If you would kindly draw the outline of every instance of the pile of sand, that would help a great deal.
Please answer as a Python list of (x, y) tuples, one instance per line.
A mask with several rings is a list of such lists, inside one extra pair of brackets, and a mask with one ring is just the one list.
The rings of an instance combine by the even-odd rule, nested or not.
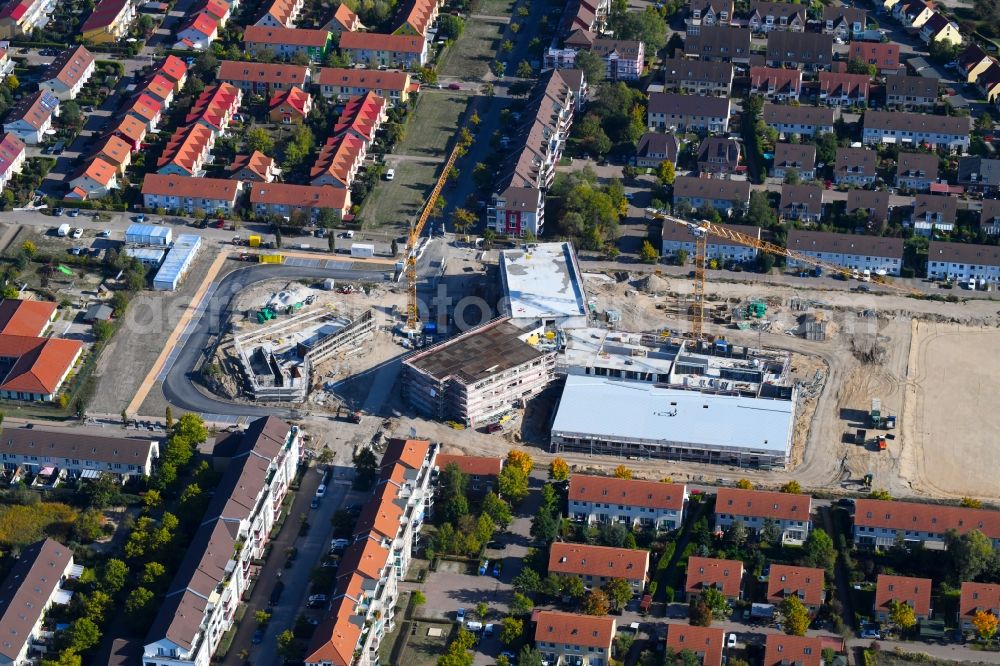
[(652, 273), (634, 282), (633, 286), (637, 289), (643, 292), (657, 294), (669, 292), (669, 282), (665, 279), (653, 273)]

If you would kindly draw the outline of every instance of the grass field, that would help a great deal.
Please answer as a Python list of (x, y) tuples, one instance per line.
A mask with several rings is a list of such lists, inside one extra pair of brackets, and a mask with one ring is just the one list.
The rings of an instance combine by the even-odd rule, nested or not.
[(32, 505), (9, 505), (0, 507), (0, 545), (6, 548), (13, 546), (23, 547), (40, 540), (46, 536), (61, 535), (65, 536), (77, 518), (77, 512), (71, 507), (62, 503), (40, 502)]
[(448, 143), (456, 131), (459, 119), (466, 108), (469, 100), (465, 95), (448, 91), (429, 91), (422, 93), (406, 127), (404, 138), (395, 152), (400, 154), (444, 159)]
[[(459, 77), (470, 80), (478, 80), (486, 75), (500, 45), (505, 25), (498, 23), (493, 23), (472, 19), (466, 22), (463, 34), (449, 49), (439, 70), (439, 75)], [(513, 5), (510, 1), (503, 5)]]
[(479, 7), (473, 12), (476, 14), (495, 16), (510, 17), (513, 12), (514, 0), (481, 0)]
[[(400, 662), (409, 666), (434, 666), (440, 657), (444, 655), (451, 632), (451, 627), (447, 625), (438, 623), (415, 622), (416, 632), (410, 637)], [(426, 634), (431, 627), (443, 629), (443, 634), (439, 637), (431, 637)]]
[(418, 213), (421, 205), (433, 186), (439, 165), (431, 162), (400, 162), (396, 169), (394, 181), (383, 181), (369, 194), (361, 213), (362, 224), (366, 229), (390, 225), (399, 225), (405, 228)]

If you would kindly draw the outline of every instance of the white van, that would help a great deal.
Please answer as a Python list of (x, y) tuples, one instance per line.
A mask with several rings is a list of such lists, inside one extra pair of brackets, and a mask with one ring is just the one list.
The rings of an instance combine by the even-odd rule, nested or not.
[(477, 633), (483, 629), (483, 624), (480, 622), (474, 621), (470, 621), (466, 623), (466, 629), (470, 632)]
[(69, 235), (71, 228), (69, 224), (64, 223), (57, 228), (57, 235), (60, 237), (65, 237)]

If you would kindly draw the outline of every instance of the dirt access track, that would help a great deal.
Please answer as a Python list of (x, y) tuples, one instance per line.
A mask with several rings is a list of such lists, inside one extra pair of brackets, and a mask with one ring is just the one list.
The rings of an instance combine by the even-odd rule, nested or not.
[(913, 473), (915, 478), (908, 479), (914, 491), (923, 490), (936, 496), (998, 498), (1000, 494), (993, 465), (996, 443), (996, 433), (1000, 432), (1000, 413), (994, 402), (1000, 377), (1000, 356), (994, 352), (1000, 342), (1000, 330), (968, 327), (950, 324), (913, 321), (902, 420), (902, 468)]

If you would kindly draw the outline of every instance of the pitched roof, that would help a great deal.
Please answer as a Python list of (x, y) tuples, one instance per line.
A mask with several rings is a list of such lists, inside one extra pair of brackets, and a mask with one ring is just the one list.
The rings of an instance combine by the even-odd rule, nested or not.
[(724, 163), (727, 169), (737, 169), (741, 153), (741, 145), (735, 138), (724, 136), (710, 136), (703, 139), (697, 150), (697, 163), (710, 162), (718, 164)]
[(666, 483), (634, 479), (623, 479), (612, 477), (573, 474), (570, 479), (568, 495), (568, 501), (609, 503), (674, 511), (681, 511), (684, 507), (686, 496), (686, 484)]
[(101, 157), (95, 157), (82, 172), (81, 175), (89, 178), (102, 186), (106, 187), (110, 184), (117, 174), (116, 167)]
[(407, 72), (391, 70), (383, 71), (367, 69), (333, 68), (324, 67), (319, 69), (314, 79), (316, 84), (322, 86), (336, 86), (402, 92), (408, 84), (409, 76)]
[(119, 167), (129, 161), (131, 156), (131, 147), (128, 142), (117, 136), (113, 135), (107, 137), (94, 153), (102, 159), (114, 165)]
[(439, 454), (436, 458), (435, 465), (442, 471), (452, 464), (456, 465), (463, 474), (482, 477), (489, 476), (499, 476), (505, 460), (499, 457), (449, 454)]
[(890, 193), (883, 190), (868, 190), (853, 188), (848, 191), (846, 213), (850, 215), (860, 210), (868, 214), (873, 219), (880, 221), (886, 219), (888, 212), (890, 197)]
[[(809, 32), (793, 32), (776, 30), (768, 33), (767, 38), (767, 61), (796, 62), (801, 64), (818, 65), (826, 65), (832, 62), (834, 35)], [(799, 4), (790, 6), (805, 7)]]
[(820, 126), (832, 126), (834, 121), (834, 113), (833, 109), (823, 107), (795, 106), (765, 103), (761, 114), (766, 124), (786, 124)]
[(46, 90), (40, 90), (24, 97), (12, 107), (5, 121), (5, 125), (21, 120), (37, 130), (42, 128), (51, 117), (59, 105), (58, 99), (50, 92)]
[(42, 0), (11, 0), (0, 9), (0, 18), (10, 18), (16, 21), (20, 21), (30, 9), (38, 4)]
[(644, 46), (641, 41), (633, 40), (623, 40), (598, 38), (593, 41), (590, 50), (603, 58), (607, 57), (613, 53), (617, 54), (622, 58), (638, 59), (641, 52), (644, 52)]
[(418, 34), (425, 35), (430, 26), (431, 20), (438, 5), (437, 0), (410, 0), (403, 22), (404, 25), (408, 25)]
[(325, 48), (330, 40), (330, 34), (327, 30), (296, 28), (257, 26), (245, 26), (244, 31), (244, 43), (251, 44), (283, 45), (318, 48)]
[(680, 176), (675, 179), (674, 190), (675, 196), (688, 197), (698, 197), (713, 200), (726, 200), (736, 202), (745, 203), (749, 201), (751, 186), (749, 181), (731, 180), (723, 180), (685, 176)]
[(346, 30), (353, 30), (358, 18), (357, 14), (350, 9), (347, 5), (342, 3), (337, 8), (334, 14), (334, 20), (342, 26)]
[(834, 173), (839, 177), (851, 175), (857, 175), (867, 177), (875, 177), (878, 163), (878, 155), (876, 151), (863, 148), (837, 148)]
[(899, 238), (878, 237), (859, 234), (845, 234), (828, 232), (793, 229), (788, 231), (787, 242), (788, 249), (801, 252), (845, 254), (895, 258), (902, 259), (903, 247), (903, 240)]
[(8, 335), (34, 337), (39, 337), (45, 331), (56, 312), (58, 306), (55, 302), (15, 299), (3, 299), (0, 303), (0, 335)]
[(143, 91), (161, 100), (169, 100), (173, 97), (174, 89), (174, 82), (161, 74), (155, 73), (144, 87)]
[(56, 80), (68, 88), (72, 88), (82, 80), (88, 69), (95, 61), (94, 57), (83, 45), (72, 49), (67, 49), (54, 59), (40, 79), (42, 81)]
[(174, 55), (168, 55), (158, 67), (157, 71), (176, 83), (186, 77), (188, 68), (184, 60)]
[(549, 573), (624, 579), (629, 580), (644, 580), (648, 571), (649, 559), (649, 551), (642, 550), (560, 542), (555, 542), (551, 545), (548, 566)]
[[(928, 262), (940, 262), (959, 263), (986, 266), (1000, 266), (1000, 247), (994, 246), (931, 240), (928, 252)], [(1000, 520), (990, 519), (987, 523), (995, 535), (990, 538), (1000, 538)], [(936, 517), (924, 516), (919, 516), (919, 521), (924, 524), (936, 525), (943, 522)], [(948, 520), (960, 520), (954, 516), (949, 516)], [(967, 531), (972, 528), (966, 527), (962, 531)], [(898, 529), (911, 529), (899, 527)], [(946, 527), (939, 531), (945, 531)]]
[(140, 142), (146, 135), (146, 124), (141, 120), (135, 116), (130, 114), (122, 117), (120, 121), (113, 131), (120, 134), (135, 143)]
[(352, 534), (356, 536), (371, 533), (381, 538), (395, 539), (399, 531), (405, 511), (403, 507), (393, 501), (397, 492), (395, 488), (385, 483), (376, 493), (376, 496), (365, 504), (357, 520)]
[(932, 581), (927, 578), (921, 578), (883, 574), (879, 574), (876, 587), (875, 606), (876, 611), (889, 611), (890, 603), (894, 601), (910, 605), (917, 616), (930, 616), (930, 610)]
[(863, 41), (857, 42), (852, 41), (850, 44), (850, 55), (851, 59), (863, 59), (866, 63), (873, 60), (875, 65), (881, 68), (899, 67), (899, 45), (893, 42), (884, 43)]
[(604, 650), (610, 649), (616, 628), (616, 620), (611, 617), (602, 617), (546, 610), (536, 613), (535, 641), (551, 642), (567, 645), (598, 648)]
[(939, 214), (944, 222), (954, 222), (957, 214), (957, 198), (945, 195), (927, 194), (915, 194), (914, 209), (913, 213), (915, 217), (919, 217), (929, 215), (935, 216)]
[(222, 81), (234, 82), (243, 81), (304, 86), (308, 78), (308, 67), (304, 66), (284, 63), (259, 63), (225, 60), (220, 63), (217, 78)]
[(11, 133), (6, 133), (0, 140), (0, 174), (7, 174), (19, 158), (25, 154), (26, 147), (23, 141), (15, 135)]
[(162, 168), (170, 164), (174, 164), (190, 174), (194, 174), (198, 160), (204, 156), (212, 137), (212, 130), (200, 124), (193, 124), (187, 126), (179, 127), (170, 138), (157, 163), (157, 168)]
[(667, 624), (666, 647), (677, 654), (685, 650), (689, 650), (694, 653), (703, 656), (701, 660), (702, 666), (721, 666), (725, 631), (719, 627), (704, 627), (681, 624)]
[(340, 50), (375, 50), (401, 53), (420, 54), (426, 49), (426, 41), (424, 37), (418, 36), (354, 32), (346, 32), (341, 35), (339, 44)]
[(48, 601), (59, 586), (62, 576), (72, 562), (72, 551), (49, 537), (23, 549), (10, 572), (0, 587), (0, 624), (3, 628), (3, 635), (0, 639), (0, 652), (11, 664), (16, 660), (30, 637), (31, 631), (40, 618)]
[(204, 12), (218, 21), (228, 18), (231, 13), (230, 5), (224, 0), (202, 0), (195, 4), (196, 11)]
[(751, 44), (751, 35), (750, 30), (726, 26), (702, 26), (697, 35), (688, 35), (684, 41), (684, 52), (689, 55), (704, 57), (713, 57), (723, 55), (731, 58), (744, 56), (749, 57)]
[(801, 144), (779, 143), (775, 147), (774, 167), (791, 168), (796, 168), (810, 170), (815, 169), (816, 157), (816, 146), (813, 144)]
[[(925, 532), (933, 534), (942, 534), (952, 528), (961, 534), (977, 529), (991, 539), (1000, 539), (1000, 512), (990, 510), (909, 502), (860, 499), (856, 502), (854, 526)], [(928, 261), (961, 261), (974, 264), (989, 263), (977, 255), (980, 251), (989, 252), (996, 263), (990, 265), (1000, 265), (1000, 248), (993, 246), (982, 246), (967, 244), (930, 241)], [(968, 250), (960, 253), (938, 255), (937, 249), (952, 249), (941, 246), (959, 246)]]
[(647, 132), (641, 137), (636, 150), (636, 154), (640, 156), (647, 157), (653, 154), (664, 154), (666, 160), (671, 162), (676, 163), (679, 150), (679, 142), (676, 136), (670, 133), (656, 132)]
[(131, 0), (100, 0), (89, 17), (83, 24), (80, 29), (83, 33), (108, 27), (113, 24), (119, 15), (131, 4)]
[(265, 14), (265, 16), (270, 15), (276, 19), (278, 23), (284, 26), (288, 26), (293, 17), (297, 12), (295, 0), (274, 0)]
[(227, 168), (231, 172), (236, 172), (247, 169), (263, 180), (267, 180), (269, 173), (277, 166), (274, 158), (268, 156), (259, 151), (255, 151), (248, 155), (244, 154), (236, 155), (232, 164)]
[[(21, 338), (32, 341), (29, 348), (23, 352), (0, 384), (0, 390), (47, 395), (54, 393), (58, 388), (61, 380), (70, 369), (84, 347), (79, 341), (56, 338)], [(0, 347), (4, 347), (11, 336), (0, 336)]]
[(394, 438), (388, 441), (382, 461), (390, 461), (394, 464), (399, 463), (412, 470), (417, 470), (421, 468), (430, 450), (430, 442), (426, 440)]
[(311, 97), (308, 93), (296, 86), (292, 87), (273, 96), (270, 101), (269, 106), (271, 110), (281, 106), (287, 106), (297, 112), (303, 117), (307, 116), (310, 107)]
[(649, 113), (659, 113), (676, 115), (718, 118), (728, 119), (731, 107), (731, 100), (727, 97), (688, 95), (677, 93), (664, 93), (654, 92), (649, 95), (648, 108)]
[(130, 113), (149, 122), (153, 121), (162, 111), (162, 103), (148, 94), (142, 93), (137, 98), (129, 110)]
[(785, 493), (724, 487), (718, 489), (715, 508), (716, 514), (765, 518), (771, 518), (777, 520), (795, 520), (810, 521), (812, 496), (803, 494)]
[[(665, 221), (662, 227), (661, 234), (662, 241), (670, 241), (691, 242), (693, 239), (692, 233), (686, 226)], [(759, 240), (761, 236), (761, 228), (756, 226), (733, 224), (718, 224), (720, 228), (743, 234)], [(708, 243), (709, 247), (716, 245), (724, 245), (728, 243), (732, 245), (740, 245), (734, 241), (728, 241), (721, 239), (709, 239)]]
[(333, 130), (334, 136), (350, 130), (368, 141), (375, 139), (375, 133), (380, 125), (387, 106), (387, 100), (370, 91), (363, 96), (352, 97), (346, 104)]
[(819, 72), (820, 91), (829, 96), (846, 96), (856, 99), (868, 99), (871, 78), (866, 74), (837, 73), (829, 72)]
[(193, 30), (209, 38), (218, 31), (218, 19), (206, 12), (200, 12), (191, 19), (180, 32), (189, 30)]
[(719, 84), (731, 84), (733, 77), (734, 69), (732, 63), (700, 60), (694, 60), (679, 58), (672, 58), (664, 61), (665, 82), (669, 85), (672, 83), (676, 85), (683, 81), (695, 81)]
[(208, 125), (217, 132), (224, 130), (231, 116), (238, 109), (242, 96), (241, 90), (231, 84), (225, 82), (221, 82), (216, 85), (205, 88), (195, 101), (185, 119), (186, 124), (201, 122)]
[(961, 587), (959, 619), (969, 619), (979, 610), (991, 612), (995, 615), (1000, 614), (1000, 584), (968, 582), (962, 582)]
[(886, 77), (885, 87), (887, 95), (897, 95), (907, 97), (936, 98), (938, 94), (939, 81), (938, 77), (913, 76), (901, 74)]
[(743, 570), (743, 565), (741, 561), (691, 556), (688, 561), (685, 588), (687, 594), (698, 594), (704, 589), (710, 587), (716, 587), (728, 597), (736, 597), (740, 595)]
[(932, 153), (900, 152), (897, 158), (897, 166), (896, 173), (897, 177), (922, 178), (933, 180), (937, 178), (939, 163), (939, 159), (937, 155)]
[(877, 111), (868, 110), (864, 114), (863, 123), (864, 129), (877, 129), (895, 131), (904, 131), (962, 136), (968, 136), (971, 129), (971, 117), (944, 116), (918, 113)]
[(325, 175), (333, 178), (345, 187), (349, 187), (353, 176), (352, 172), (365, 148), (365, 140), (353, 134), (346, 133), (336, 136), (331, 136), (321, 150), (310, 172), (310, 178), (314, 180)]
[(154, 173), (149, 173), (144, 178), (142, 188), (142, 195), (175, 196), (189, 198), (199, 198), (211, 200), (231, 202), (235, 200), (239, 192), (240, 183), (229, 179), (209, 178), (194, 178), (172, 174), (167, 175)]
[(371, 580), (379, 580), (382, 576), (383, 571), (391, 561), (391, 550), (372, 538), (366, 538), (355, 542), (346, 548), (343, 554), (338, 571), (353, 572), (359, 573)]
[(335, 666), (350, 666), (354, 661), (353, 653), (360, 639), (362, 629), (361, 625), (351, 621), (354, 603), (346, 596), (334, 600), (331, 610), (321, 624), (317, 626), (304, 659), (305, 663), (329, 663)]
[(806, 11), (804, 6), (783, 2), (771, 2), (763, 0), (755, 0), (751, 6), (751, 14), (763, 17), (772, 16), (776, 18), (783, 17), (790, 19), (796, 19), (804, 24), (806, 17)]
[(157, 441), (150, 439), (83, 434), (69, 429), (59, 429), (47, 430), (34, 425), (30, 427), (5, 427), (0, 435), (0, 452), (17, 455), (34, 455), (83, 460), (110, 464), (119, 463), (126, 465), (144, 465)]
[[(984, 185), (996, 187), (1000, 184), (1000, 159), (991, 159), (974, 156), (966, 156), (959, 160), (957, 176), (959, 183)], [(989, 199), (983, 201), (984, 207)]]
[(818, 606), (824, 602), (824, 590), (825, 574), (823, 570), (818, 568), (792, 566), (780, 564), (772, 564), (769, 572), (767, 591), (767, 601), (774, 604), (778, 604), (785, 598), (789, 596), (797, 596), (805, 605)]
[(811, 215), (818, 215), (822, 213), (824, 190), (820, 186), (807, 184), (794, 185), (785, 183), (781, 186), (780, 205), (779, 211), (786, 213), (791, 209), (797, 210), (804, 210)]
[(784, 666), (789, 663), (798, 666), (822, 666), (822, 656), (823, 640), (819, 637), (810, 637), (794, 636), (783, 634), (768, 634), (766, 638), (765, 656), (762, 666)]
[(803, 75), (802, 70), (759, 66), (753, 66), (750, 71), (751, 87), (758, 88), (765, 87), (768, 91), (781, 92), (794, 92), (798, 93), (801, 89)]
[(977, 44), (970, 42), (958, 55), (955, 60), (960, 68), (967, 71), (973, 68), (984, 60), (989, 60), (990, 56), (980, 47)]
[(250, 193), (250, 203), (255, 204), (298, 206), (317, 208), (328, 208), (342, 210), (347, 206), (348, 189), (329, 186), (322, 186), (300, 185), (284, 183), (252, 183)]

